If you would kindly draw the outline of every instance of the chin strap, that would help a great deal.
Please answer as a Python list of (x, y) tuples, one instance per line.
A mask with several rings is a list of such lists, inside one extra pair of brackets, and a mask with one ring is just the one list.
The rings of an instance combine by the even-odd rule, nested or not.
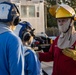
[(71, 20), (68, 28), (64, 33), (67, 33), (70, 28), (73, 24), (73, 22), (75, 21)]

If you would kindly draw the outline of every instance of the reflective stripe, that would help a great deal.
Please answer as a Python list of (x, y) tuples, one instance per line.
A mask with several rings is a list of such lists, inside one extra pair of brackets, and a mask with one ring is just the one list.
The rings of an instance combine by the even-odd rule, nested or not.
[(26, 52), (25, 51), (24, 56), (26, 56), (31, 52)]

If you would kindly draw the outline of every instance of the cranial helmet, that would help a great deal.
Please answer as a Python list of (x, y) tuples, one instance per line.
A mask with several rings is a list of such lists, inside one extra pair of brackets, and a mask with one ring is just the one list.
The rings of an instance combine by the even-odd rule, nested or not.
[(30, 36), (34, 36), (34, 29), (33, 31), (32, 27), (30, 23), (26, 21), (23, 21), (19, 23), (16, 28), (15, 33), (18, 32), (20, 32), (16, 34), (21, 38), (22, 41), (30, 41), (28, 40), (32, 37)]
[(19, 10), (17, 8), (15, 4), (7, 2), (1, 2), (0, 5), (0, 22), (2, 22), (6, 23), (11, 22), (15, 25), (17, 25), (18, 24), (20, 20), (19, 16), (20, 16)]
[(29, 22), (25, 21), (23, 21), (18, 24), (26, 26), (24, 27), (27, 31), (27, 29), (32, 30), (32, 26)]

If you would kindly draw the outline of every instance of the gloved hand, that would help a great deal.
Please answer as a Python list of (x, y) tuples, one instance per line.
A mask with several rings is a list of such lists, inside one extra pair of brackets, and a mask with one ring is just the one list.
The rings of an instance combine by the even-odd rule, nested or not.
[(40, 51), (35, 51), (38, 58), (39, 58), (39, 52), (44, 52), (42, 50)]
[(64, 49), (63, 51), (62, 49), (63, 54), (67, 56), (73, 58), (71, 59), (76, 60), (76, 50), (68, 49)]

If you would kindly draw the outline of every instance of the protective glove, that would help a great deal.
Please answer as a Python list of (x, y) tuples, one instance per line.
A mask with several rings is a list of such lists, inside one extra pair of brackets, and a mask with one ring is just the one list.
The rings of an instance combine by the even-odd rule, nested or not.
[(73, 59), (74, 60), (76, 60), (76, 50), (69, 49), (66, 49), (62, 50), (63, 54)]
[(44, 52), (42, 50), (40, 51), (35, 51), (38, 58), (39, 58), (39, 52)]

